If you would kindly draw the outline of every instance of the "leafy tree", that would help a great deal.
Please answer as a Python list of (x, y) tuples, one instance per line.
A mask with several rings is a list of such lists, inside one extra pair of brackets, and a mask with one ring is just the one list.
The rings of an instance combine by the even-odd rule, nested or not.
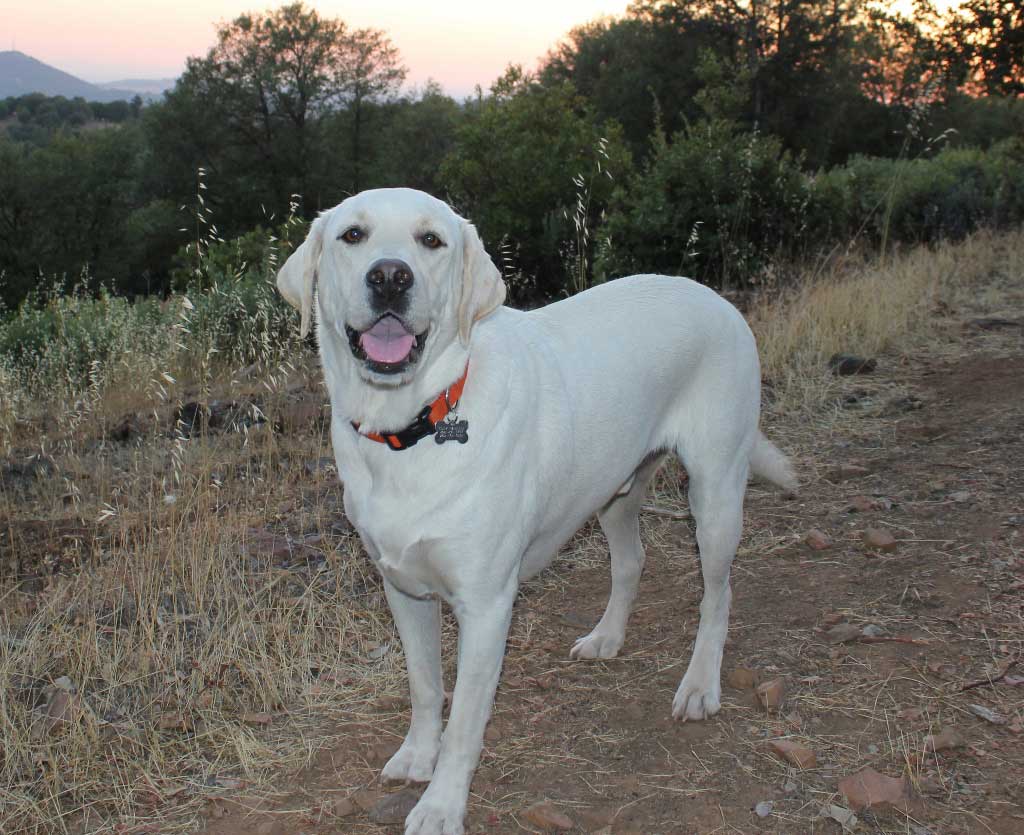
[(922, 62), (934, 53), (922, 48), (928, 41), (914, 21), (892, 14), (874, 13), (868, 0), (781, 0), (769, 3), (758, 0), (635, 0), (624, 19), (598, 21), (576, 29), (548, 56), (540, 75), (548, 84), (570, 79), (602, 118), (621, 118), (634, 151), (645, 153), (657, 118), (670, 135), (702, 115), (698, 97), (709, 81), (703, 56), (713, 55), (718, 64), (744, 76), (747, 89), (735, 116), (743, 126), (779, 136), (787, 148), (802, 153), (807, 165), (814, 168), (844, 160), (851, 152), (896, 153), (901, 145), (895, 129), (907, 120), (903, 111), (921, 92), (911, 81), (928, 75)]
[(599, 20), (574, 28), (546, 57), (539, 72), (539, 79), (543, 84), (556, 86), (569, 81), (593, 108), (598, 120), (614, 119), (620, 123), (634, 153), (640, 156), (648, 151), (650, 139), (658, 119), (666, 130), (675, 131), (700, 114), (693, 100), (703, 85), (696, 69), (703, 51), (725, 56), (732, 55), (735, 32), (718, 21), (696, 17), (684, 6), (673, 6), (671, 10), (647, 11), (636, 4), (625, 18)]
[(133, 289), (127, 281), (133, 267), (125, 257), (127, 224), (136, 204), (136, 166), (139, 155), (139, 131), (126, 128), (86, 132), (79, 135), (61, 135), (41, 149), (0, 139), (0, 271), (6, 275), (2, 293), (9, 305), (18, 303), (39, 281), (39, 275), (63, 277), (70, 283), (77, 282), (84, 269), (92, 279), (126, 290)]
[(1024, 96), (1024, 5), (1018, 0), (967, 0), (948, 15), (943, 35), (943, 51), (951, 77), (959, 86), (993, 95), (1017, 97)]
[(549, 299), (563, 294), (571, 283), (577, 287), (589, 281), (585, 268), (593, 245), (590, 235), (615, 183), (629, 171), (630, 157), (617, 124), (599, 121), (570, 84), (543, 87), (517, 67), (511, 67), (492, 87), (490, 96), (478, 91), (478, 99), (469, 105), (464, 123), (457, 129), (455, 146), (442, 165), (440, 175), (455, 205), (474, 220), (496, 260), (506, 259), (506, 276), (512, 279), (512, 296), (519, 302)]
[(372, 143), (372, 147), (362, 153), (372, 152), (374, 165), (369, 169), (375, 176), (366, 175), (366, 187), (391, 186), (407, 186), (443, 196), (444, 186), (439, 177), (441, 162), (455, 149), (457, 129), (465, 117), (464, 112), (458, 103), (444, 93), (436, 82), (428, 82), (424, 88), (385, 105), (379, 105), (375, 117), (378, 121), (378, 130), (387, 141)]
[[(360, 133), (365, 127), (366, 103), (392, 95), (405, 75), (394, 46), (377, 30), (350, 30), (342, 20), (322, 17), (299, 2), (260, 15), (244, 14), (219, 29), (217, 43), (204, 58), (192, 58), (161, 111), (150, 120), (153, 145), (169, 155), (167, 178), (180, 188), (189, 180), (185, 172), (207, 167), (223, 205), (254, 207), (238, 216), (235, 232), (260, 221), (259, 205), (283, 211), (293, 194), (310, 194), (314, 181), (336, 192), (358, 184)], [(356, 112), (350, 149), (356, 153), (346, 170), (339, 170), (323, 153), (325, 119), (344, 108)]]
[(349, 61), (345, 71), (345, 96), (351, 121), (352, 190), (359, 191), (362, 187), (361, 174), (362, 138), (368, 116), (367, 104), (389, 97), (398, 89), (407, 72), (400, 62), (398, 51), (380, 30), (363, 29), (351, 33), (348, 45)]

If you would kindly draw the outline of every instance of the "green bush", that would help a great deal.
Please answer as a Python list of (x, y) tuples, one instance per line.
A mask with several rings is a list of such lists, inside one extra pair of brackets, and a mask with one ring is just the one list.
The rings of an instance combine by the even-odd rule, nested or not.
[(909, 160), (857, 157), (846, 164), (819, 175), (813, 183), (809, 225), (813, 236), (820, 240), (843, 240), (863, 235), (873, 242), (928, 242), (943, 239), (959, 239), (983, 225), (1004, 226), (1024, 221), (1024, 145), (1018, 140), (1007, 140), (986, 151), (973, 148), (945, 148), (933, 157)]
[(605, 242), (595, 269), (603, 279), (631, 273), (650, 272), (691, 276), (704, 283), (725, 287), (742, 286), (781, 253), (791, 253), (801, 242), (809, 185), (796, 162), (774, 137), (739, 131), (734, 123), (718, 119), (703, 121), (675, 135), (671, 142), (656, 134), (654, 151), (645, 167), (614, 193), (607, 217), (597, 236)]
[(279, 255), (290, 251), (293, 240), (300, 240), (305, 227), (300, 221), (291, 220), (282, 227), (283, 239), (258, 230), (234, 241), (212, 241), (191, 269), (181, 268), (181, 292), (164, 299), (154, 296), (130, 299), (114, 296), (105, 288), (93, 295), (88, 280), (67, 293), (58, 281), (48, 294), (35, 293), (0, 322), (0, 401), (74, 402), (87, 393), (98, 394), (108, 387), (123, 384), (159, 387), (171, 376), (202, 382), (221, 369), (255, 363), (274, 364), (296, 348), (295, 314), (280, 297), (274, 284)]

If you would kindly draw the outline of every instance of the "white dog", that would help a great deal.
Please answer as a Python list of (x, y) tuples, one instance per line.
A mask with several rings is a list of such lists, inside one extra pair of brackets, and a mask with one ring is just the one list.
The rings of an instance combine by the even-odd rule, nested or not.
[[(730, 604), (729, 570), (741, 533), (744, 488), (751, 472), (790, 490), (797, 484), (788, 462), (758, 431), (760, 373), (754, 338), (740, 314), (714, 292), (685, 278), (644, 275), (616, 280), (528, 314), (502, 306), (506, 288), (472, 225), (435, 198), (406, 188), (366, 191), (321, 214), (277, 277), (281, 294), (300, 311), (303, 335), (315, 317), (332, 414), (332, 436), (347, 514), (380, 572), (406, 656), (412, 703), (411, 725), (402, 746), (382, 770), (383, 779), (431, 783), (406, 820), (405, 835), (462, 834), (467, 799), (497, 685), (518, 584), (541, 570), (595, 511), (610, 544), (612, 591), (598, 626), (571, 647), (572, 658), (613, 658), (621, 647), (645, 558), (638, 532), (638, 512), (652, 477), (666, 454), (678, 454), (689, 475), (689, 499), (696, 526), (705, 590), (692, 659), (674, 697), (672, 712), (677, 719), (704, 719), (720, 709), (720, 670)], [(442, 733), (440, 600), (451, 606), (459, 625), (458, 670), (449, 720)]]

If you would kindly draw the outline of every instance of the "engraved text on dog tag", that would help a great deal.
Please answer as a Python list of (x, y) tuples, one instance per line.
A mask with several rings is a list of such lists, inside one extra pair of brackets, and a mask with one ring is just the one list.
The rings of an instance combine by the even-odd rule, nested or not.
[(434, 436), (437, 444), (442, 444), (448, 441), (457, 441), (461, 444), (468, 443), (468, 421), (455, 419), (450, 414), (449, 418), (438, 422), (434, 428), (435, 432)]

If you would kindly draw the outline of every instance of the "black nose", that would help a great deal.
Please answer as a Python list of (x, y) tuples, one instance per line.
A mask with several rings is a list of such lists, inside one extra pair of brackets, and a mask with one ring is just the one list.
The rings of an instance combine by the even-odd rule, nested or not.
[(371, 265), (366, 275), (366, 282), (375, 298), (382, 302), (390, 303), (402, 297), (405, 292), (412, 286), (414, 279), (413, 271), (409, 265), (400, 259), (380, 259)]

